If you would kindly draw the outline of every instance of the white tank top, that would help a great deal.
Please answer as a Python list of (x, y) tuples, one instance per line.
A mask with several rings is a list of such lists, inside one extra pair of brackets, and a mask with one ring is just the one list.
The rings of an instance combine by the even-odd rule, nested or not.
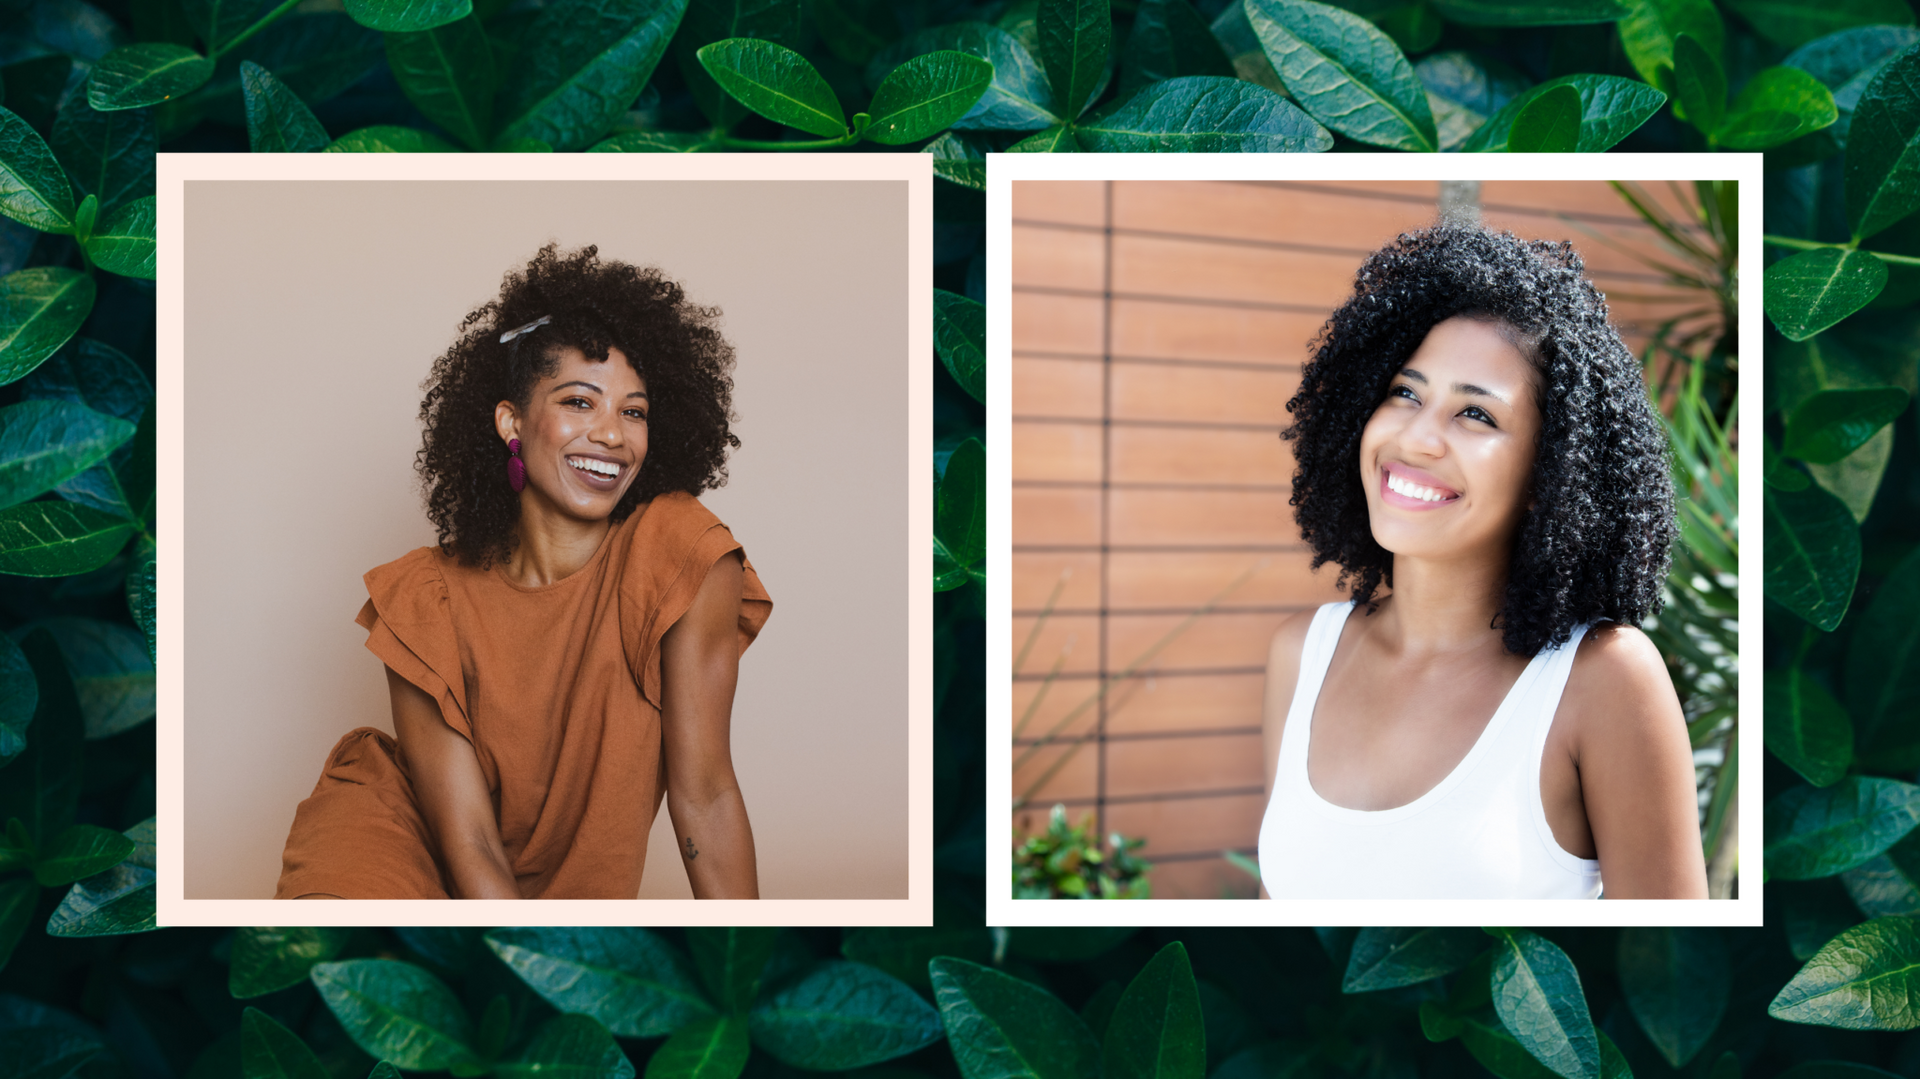
[(1378, 812), (1335, 806), (1319, 797), (1309, 782), (1307, 766), (1313, 711), (1352, 602), (1342, 601), (1320, 606), (1307, 632), (1293, 698), (1285, 722), (1273, 792), (1264, 815), (1257, 848), (1262, 881), (1274, 899), (1593, 899), (1601, 893), (1600, 862), (1568, 854), (1552, 836), (1540, 797), (1540, 767), (1546, 738), (1586, 625), (1575, 628), (1567, 644), (1534, 655), (1465, 757), (1439, 784), (1410, 803)]

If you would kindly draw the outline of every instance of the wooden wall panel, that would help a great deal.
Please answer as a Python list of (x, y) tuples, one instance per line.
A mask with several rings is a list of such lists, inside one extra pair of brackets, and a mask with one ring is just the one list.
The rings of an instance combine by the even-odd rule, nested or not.
[[(1399, 233), (1435, 220), (1437, 183), (1399, 180), (1385, 183), (1022, 183), (1014, 185), (1013, 278), (1013, 649), (1031, 646), (1012, 690), (1015, 720), (1032, 710), (1016, 743), (1016, 796), (1059, 765), (1015, 819), (1043, 829), (1053, 802), (1098, 815), (1102, 831), (1147, 837), (1156, 897), (1252, 896), (1254, 883), (1219, 852), (1253, 852), (1264, 802), (1264, 748), (1259, 734), (1266, 654), (1273, 631), (1286, 618), (1339, 598), (1334, 565), (1313, 572), (1287, 502), (1294, 462), (1279, 434), (1311, 344), (1367, 254)], [(1643, 349), (1649, 331), (1693, 301), (1672, 295), (1642, 263), (1593, 239), (1583, 227), (1638, 251), (1656, 251), (1655, 239), (1607, 185), (1589, 182), (1485, 182), (1480, 193), (1486, 223), (1524, 236), (1573, 240), (1631, 348)], [(1103, 679), (1124, 671), (1154, 648), (1151, 660), (1098, 695)], [(1649, 195), (1674, 206), (1672, 193), (1649, 187)], [(1054, 729), (1065, 742), (1032, 747)]]

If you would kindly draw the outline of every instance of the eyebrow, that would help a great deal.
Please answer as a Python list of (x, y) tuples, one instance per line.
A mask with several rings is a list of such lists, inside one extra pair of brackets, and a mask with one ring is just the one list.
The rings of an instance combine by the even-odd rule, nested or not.
[[(1456, 382), (1452, 386), (1453, 392), (1467, 395), (1488, 397), (1506, 404), (1512, 404), (1505, 396), (1493, 391), (1473, 384)], [(1428, 380), (1422, 373), (1410, 368), (1401, 368), (1400, 374), (1423, 385), (1427, 384)]]
[[(597, 393), (604, 393), (601, 387), (591, 383), (579, 380), (575, 380), (560, 384), (554, 388), (554, 392), (572, 386), (583, 387)], [(646, 392), (642, 390), (633, 392), (627, 395), (630, 398), (634, 397), (647, 398)]]

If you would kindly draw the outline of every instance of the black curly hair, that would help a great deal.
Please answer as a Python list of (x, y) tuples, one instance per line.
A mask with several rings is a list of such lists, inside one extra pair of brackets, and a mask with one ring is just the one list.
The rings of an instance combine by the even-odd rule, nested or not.
[[(563, 350), (578, 347), (589, 359), (605, 362), (610, 346), (619, 348), (647, 382), (649, 446), (639, 472), (611, 514), (614, 524), (626, 519), (637, 506), (666, 491), (698, 492), (725, 484), (727, 452), (741, 443), (730, 431), (733, 350), (718, 331), (719, 309), (689, 304), (682, 287), (655, 268), (599, 259), (596, 245), (563, 255), (549, 242), (523, 269), (505, 274), (500, 295), (465, 315), (459, 340), (432, 363), (419, 413), (425, 433), (415, 460), (441, 551), (482, 568), (512, 554), (520, 500), (507, 481), (508, 451), (495, 428), (495, 406), (504, 399), (525, 410), (536, 382), (555, 373)], [(501, 333), (544, 317), (552, 321), (502, 344)]]
[(1295, 443), (1296, 468), (1290, 500), (1316, 568), (1333, 561), (1356, 603), (1372, 604), (1376, 589), (1392, 582), (1392, 555), (1373, 539), (1358, 460), (1361, 432), (1399, 371), (1435, 324), (1463, 315), (1493, 322), (1532, 361), (1540, 375), (1537, 401), (1543, 418), (1529, 485), (1531, 502), (1514, 540), (1502, 607), (1493, 620), (1509, 653), (1526, 656), (1567, 641), (1575, 625), (1604, 619), (1634, 625), (1659, 609), (1677, 525), (1668, 443), (1637, 362), (1609, 322), (1604, 298), (1584, 276), (1584, 264), (1568, 242), (1527, 241), (1474, 226), (1443, 224), (1402, 235), (1368, 257), (1356, 275), (1354, 295), (1336, 310), (1314, 339), (1299, 390), (1286, 407), (1295, 419), (1281, 434)]

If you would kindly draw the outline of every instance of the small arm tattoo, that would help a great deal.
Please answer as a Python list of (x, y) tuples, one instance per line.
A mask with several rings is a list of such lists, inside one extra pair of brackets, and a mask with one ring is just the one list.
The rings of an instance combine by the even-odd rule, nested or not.
[(696, 859), (699, 853), (696, 848), (692, 837), (687, 837), (684, 842), (685, 848), (685, 855), (688, 860)]

